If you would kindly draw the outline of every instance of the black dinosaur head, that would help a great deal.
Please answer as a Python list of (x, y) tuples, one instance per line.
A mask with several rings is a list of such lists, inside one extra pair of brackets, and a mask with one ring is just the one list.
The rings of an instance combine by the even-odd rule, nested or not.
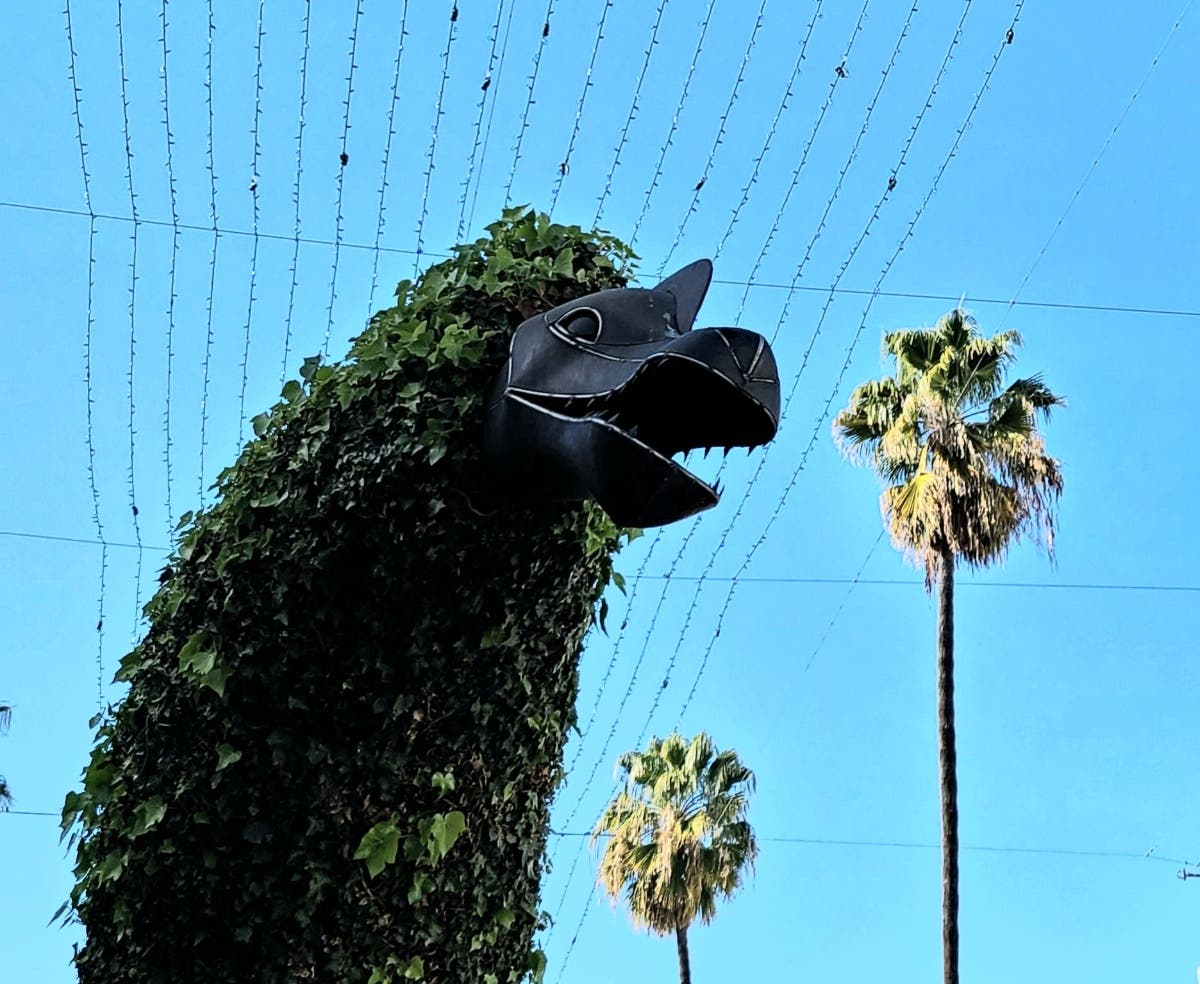
[(772, 439), (778, 426), (780, 399), (776, 363), (767, 341), (755, 332), (734, 328), (691, 328), (712, 277), (712, 262), (703, 259), (684, 267), (651, 289), (612, 289), (589, 295), (528, 319), (514, 332), (507, 360), (489, 392), (483, 450), (492, 470), (508, 485), (529, 493), (564, 499), (594, 498), (619, 526), (647, 527), (669, 523), (716, 505), (720, 494), (671, 458), (700, 447), (754, 447)]

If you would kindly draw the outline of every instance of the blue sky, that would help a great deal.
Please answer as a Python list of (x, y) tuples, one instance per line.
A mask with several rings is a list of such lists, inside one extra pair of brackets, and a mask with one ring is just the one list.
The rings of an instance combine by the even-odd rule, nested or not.
[[(304, 356), (326, 347), (335, 357), (402, 276), (493, 218), (508, 197), (632, 239), (650, 281), (663, 265), (716, 254), (716, 280), (699, 322), (743, 325), (775, 336), (789, 412), (769, 452), (730, 456), (723, 502), (708, 515), (645, 536), (619, 559), (633, 599), (611, 598), (610, 634), (591, 637), (582, 660), (581, 727), (566, 750), (572, 774), (558, 797), (543, 904), (557, 919), (545, 941), (551, 982), (671, 979), (672, 943), (640, 935), (594, 890), (594, 859), (579, 843), (610, 793), (615, 757), (653, 733), (704, 728), (758, 772), (752, 818), (764, 843), (753, 883), (691, 938), (696, 979), (929, 980), (938, 972), (940, 933), (932, 601), (880, 533), (875, 478), (841, 460), (827, 421), (858, 381), (882, 373), (881, 332), (934, 321), (961, 297), (987, 330), (1021, 330), (1020, 371), (1041, 373), (1069, 402), (1046, 432), (1067, 478), (1055, 564), (1025, 545), (1001, 568), (962, 577), (957, 601), (963, 976), (973, 981), (1192, 981), (1199, 959), (1200, 886), (1175, 875), (1200, 854), (1195, 783), (1197, 662), (1193, 434), (1200, 111), (1193, 72), (1200, 16), (1181, 2), (1026, 5), (1006, 46), (1016, 6), (995, 0), (921, 2), (906, 4), (768, 1), (757, 3), (555, 3), (544, 44), (542, 0), (461, 4), (451, 43), (449, 2), (312, 4), (295, 2), (215, 3), (211, 35), (204, 3), (168, 6), (166, 141), (161, 4), (71, 4), (80, 118), (75, 117), (65, 16), (56, 4), (15, 4), (0, 42), (2, 300), (10, 369), (2, 384), (4, 468), (0, 489), (1, 696), (16, 706), (0, 759), (21, 813), (0, 817), (0, 948), (13, 981), (68, 982), (74, 930), (46, 926), (72, 883), (53, 813), (85, 764), (91, 716), (132, 639), (175, 522), (234, 455), (249, 417), (270, 403)], [(78, 127), (81, 123), (95, 233), (90, 237)], [(219, 229), (214, 272), (210, 189), (214, 175)], [(211, 36), (211, 172), (206, 91)]]

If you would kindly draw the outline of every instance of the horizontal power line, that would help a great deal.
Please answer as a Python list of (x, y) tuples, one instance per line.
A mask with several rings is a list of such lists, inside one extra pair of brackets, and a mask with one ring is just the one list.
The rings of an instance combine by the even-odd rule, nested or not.
[[(1142, 852), (988, 845), (961, 845), (959, 850), (968, 852), (1075, 857), (1146, 860), (1197, 867), (1200, 862), (1158, 855), (1153, 850)], [(867, 840), (789, 836), (756, 836), (757, 842), (827, 847), (864, 847), (890, 849), (940, 849), (941, 844), (934, 842)], [(3, 814), (59, 818), (62, 812), (42, 811), (8, 810)], [(574, 838), (591, 837), (591, 831), (552, 831), (549, 836)]]
[[(1200, 593), (1200, 585), (1054, 582), (979, 581), (961, 580), (956, 583), (963, 587), (981, 588), (1084, 590)], [(924, 582), (919, 579), (874, 579), (847, 577), (764, 576), (760, 577), (737, 577), (738, 583), (837, 585), (861, 585), (915, 587), (924, 587)], [(160, 545), (116, 541), (9, 530), (0, 530), (0, 536), (24, 539), (168, 553), (172, 548)], [(681, 575), (673, 574), (638, 574), (627, 576), (628, 581), (642, 580), (729, 583), (733, 577)]]
[[(1152, 850), (1140, 852), (988, 845), (961, 845), (960, 850), (969, 852), (1082, 857), (1114, 858), (1157, 861), (1196, 867), (1199, 862), (1159, 855)], [(889, 840), (869, 840), (784, 836), (756, 836), (756, 840), (762, 843), (775, 843), (820, 846), (890, 848), (895, 849), (941, 849), (941, 843)], [(592, 836), (590, 831), (552, 831), (550, 836), (577, 838)]]
[(761, 281), (743, 281), (714, 279), (712, 283), (733, 286), (815, 292), (825, 294), (831, 293), (865, 296), (880, 296), (905, 299), (932, 300), (955, 303), (999, 304), (1053, 309), (1153, 315), (1180, 317), (1200, 317), (1200, 310), (1175, 309), (1043, 301), (1028, 301), (972, 296), (896, 291), (870, 290), (838, 287), (834, 288), (820, 286), (779, 284)]
[[(1174, 317), (1200, 318), (1200, 310), (1159, 308), (1133, 305), (1111, 305), (1011, 299), (1007, 298), (972, 297), (965, 298), (974, 303), (1007, 305), (1021, 307)], [(714, 279), (712, 283), (726, 286), (759, 288), (863, 296), (872, 296), (957, 303), (963, 300), (963, 295), (863, 289), (807, 285), (792, 285), (753, 280)], [(0, 207), (200, 232), (213, 234), (214, 226), (139, 217), (135, 220), (130, 216), (107, 213), (92, 213), (85, 210), (17, 202), (0, 201)], [(402, 255), (447, 258), (452, 254), (425, 249), (419, 250), (345, 241), (338, 243), (331, 239), (259, 232), (257, 238), (283, 242), (361, 250)], [(217, 227), (215, 231), (221, 235), (254, 239), (256, 234), (251, 230)]]
[[(1200, 585), (1179, 585), (1061, 582), (1027, 582), (958, 580), (955, 586), (999, 588), (1091, 590), (1200, 592)], [(844, 585), (848, 584), (888, 586), (924, 587), (924, 581), (919, 579), (874, 579), (846, 577), (829, 577), (771, 576), (755, 577), (742, 576), (735, 579), (740, 583), (759, 583)], [(690, 582), (698, 581), (727, 583), (733, 581), (734, 577), (708, 576), (703, 577), (673, 574), (645, 575), (633, 576), (627, 579), (674, 580)]]

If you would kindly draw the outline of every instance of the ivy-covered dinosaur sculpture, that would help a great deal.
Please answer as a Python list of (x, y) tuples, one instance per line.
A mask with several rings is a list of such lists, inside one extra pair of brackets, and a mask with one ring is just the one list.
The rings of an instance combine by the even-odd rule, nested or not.
[[(623, 533), (598, 506), (577, 501), (590, 492), (575, 481), (521, 493), (481, 459), (486, 408), (494, 451), (536, 455), (503, 420), (522, 323), (576, 337), (586, 315), (560, 316), (587, 294), (624, 286), (632, 253), (617, 241), (517, 208), (414, 282), (399, 284), (397, 305), (377, 314), (340, 364), (309, 359), (273, 409), (253, 420), (256, 437), (218, 480), (218, 504), (181, 522), (182, 537), (146, 610), (150, 630), (116, 673), (129, 693), (102, 721), (81, 789), (67, 796), (62, 827), (77, 843), (77, 880), (69, 904), (88, 932), (75, 961), (82, 984), (156, 984), (160, 982), (507, 982), (540, 975), (545, 959), (532, 948), (551, 796), (562, 775), (562, 747), (574, 717), (579, 652)], [(774, 431), (774, 419), (735, 435), (649, 425), (654, 456), (704, 443), (761, 443)], [(602, 432), (646, 425), (655, 410), (688, 413), (637, 395), (641, 383), (604, 398)], [(652, 297), (668, 348), (695, 316), (683, 300), (671, 313), (687, 325), (661, 322), (669, 292)], [(686, 382), (675, 359), (661, 377), (677, 398)], [(600, 320), (615, 297), (608, 293), (589, 308)], [(524, 470), (525, 478), (548, 478), (540, 458)], [(573, 420), (565, 401), (549, 412)]]

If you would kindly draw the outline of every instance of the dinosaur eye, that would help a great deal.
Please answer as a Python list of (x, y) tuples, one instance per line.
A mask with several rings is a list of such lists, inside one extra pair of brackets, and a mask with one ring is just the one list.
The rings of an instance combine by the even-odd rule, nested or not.
[(560, 328), (573, 337), (583, 341), (594, 342), (599, 338), (601, 329), (600, 317), (598, 312), (590, 308), (578, 308), (564, 315), (557, 323)]

